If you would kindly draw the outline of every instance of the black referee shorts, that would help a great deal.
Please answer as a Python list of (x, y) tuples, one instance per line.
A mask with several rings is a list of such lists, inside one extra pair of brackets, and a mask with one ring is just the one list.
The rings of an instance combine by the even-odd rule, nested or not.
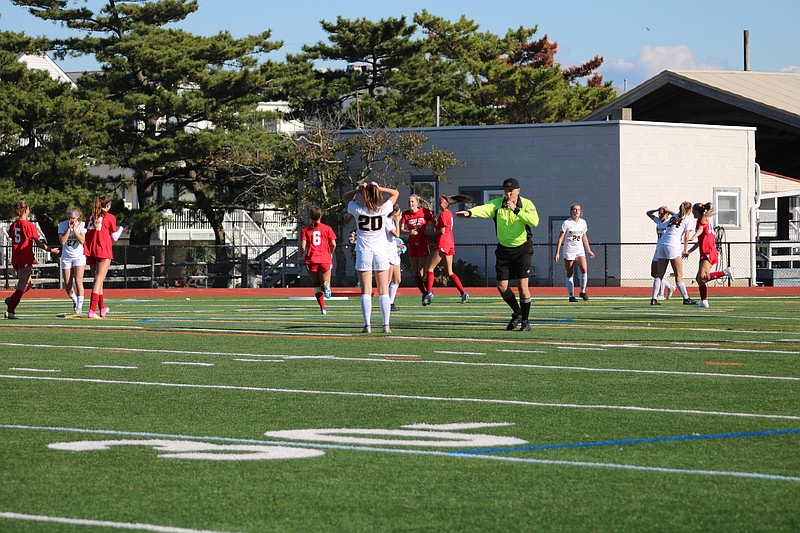
[(533, 251), (531, 240), (519, 246), (511, 248), (498, 244), (495, 251), (496, 259), (496, 278), (500, 281), (515, 280), (524, 279), (530, 277)]

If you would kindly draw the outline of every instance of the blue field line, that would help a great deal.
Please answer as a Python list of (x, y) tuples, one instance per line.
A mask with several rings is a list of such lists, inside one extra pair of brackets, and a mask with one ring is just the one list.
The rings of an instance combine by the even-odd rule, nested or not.
[[(188, 435), (78, 428), (22, 425), (18, 424), (0, 424), (0, 429), (8, 429), (65, 432), (69, 433), (137, 437), (145, 437), (265, 445), (291, 446), (320, 449), (385, 453), (392, 454), (458, 458), (542, 465), (608, 469), (673, 474), (728, 477), (800, 483), (800, 477), (756, 472), (727, 471), (692, 469), (685, 469), (627, 464), (512, 457), (506, 457), (486, 454), (456, 453), (448, 451), (440, 451), (329, 444), (316, 442), (273, 441), (254, 439), (208, 436), (194, 436)], [(781, 431), (800, 432), (800, 430), (777, 430)]]
[(715, 434), (685, 435), (666, 437), (658, 437), (634, 439), (624, 439), (604, 441), (571, 443), (505, 448), (479, 449), (470, 450), (450, 451), (451, 454), (483, 454), (517, 452), (557, 449), (582, 448), (662, 442), (702, 440), (737, 438), (769, 436), (800, 433), (800, 429), (785, 429), (783, 430), (768, 430), (749, 432), (738, 432)]

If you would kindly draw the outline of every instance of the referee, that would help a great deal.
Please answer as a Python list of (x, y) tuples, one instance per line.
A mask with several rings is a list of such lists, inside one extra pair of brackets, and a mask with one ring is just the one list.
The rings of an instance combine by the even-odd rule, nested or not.
[[(533, 251), (530, 228), (538, 226), (539, 218), (535, 205), (529, 200), (520, 196), (520, 185), (517, 179), (509, 178), (503, 181), (504, 195), (485, 204), (463, 211), (456, 212), (456, 216), (483, 218), (494, 218), (498, 243), (495, 253), (496, 257), (496, 274), (498, 291), (513, 313), (506, 330), (514, 330), (519, 326), (521, 331), (530, 331), (529, 316), (531, 301), (529, 282)], [(509, 285), (509, 279), (517, 279), (521, 305), (517, 300)]]

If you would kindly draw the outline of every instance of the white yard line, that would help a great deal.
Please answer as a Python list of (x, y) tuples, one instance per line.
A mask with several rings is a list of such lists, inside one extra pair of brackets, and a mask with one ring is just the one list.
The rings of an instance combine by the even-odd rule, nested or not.
[(55, 377), (46, 376), (0, 375), (0, 379), (57, 381), (61, 382), (107, 384), (147, 387), (181, 388), (190, 389), (240, 391), (286, 394), (347, 397), (438, 402), (467, 403), (573, 409), (582, 409), (627, 411), (689, 415), (732, 417), (785, 420), (800, 420), (800, 416), (758, 413), (711, 411), (692, 409), (655, 408), (639, 406), (555, 403), (515, 400), (480, 398), (448, 397), (344, 391), (330, 391), (265, 387), (157, 382)]
[(0, 512), (0, 519), (46, 523), (52, 523), (73, 525), (85, 527), (99, 527), (138, 531), (145, 531), (161, 533), (226, 533), (221, 531), (201, 530), (177, 527), (138, 523), (117, 522), (102, 520), (80, 519), (75, 518), (40, 515), (35, 515), (10, 512)]

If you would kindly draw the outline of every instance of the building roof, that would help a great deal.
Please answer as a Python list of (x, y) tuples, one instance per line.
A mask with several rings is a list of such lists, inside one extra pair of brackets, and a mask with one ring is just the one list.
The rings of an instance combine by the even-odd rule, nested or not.
[(52, 79), (64, 83), (69, 83), (75, 88), (76, 84), (47, 54), (21, 54), (18, 58), (19, 61), (24, 63), (31, 69), (42, 70), (48, 73)]
[(621, 108), (631, 108), (633, 120), (748, 126), (756, 126), (756, 158), (763, 170), (800, 178), (800, 104), (800, 74), (733, 71), (665, 71), (581, 119), (585, 121), (606, 120)]

